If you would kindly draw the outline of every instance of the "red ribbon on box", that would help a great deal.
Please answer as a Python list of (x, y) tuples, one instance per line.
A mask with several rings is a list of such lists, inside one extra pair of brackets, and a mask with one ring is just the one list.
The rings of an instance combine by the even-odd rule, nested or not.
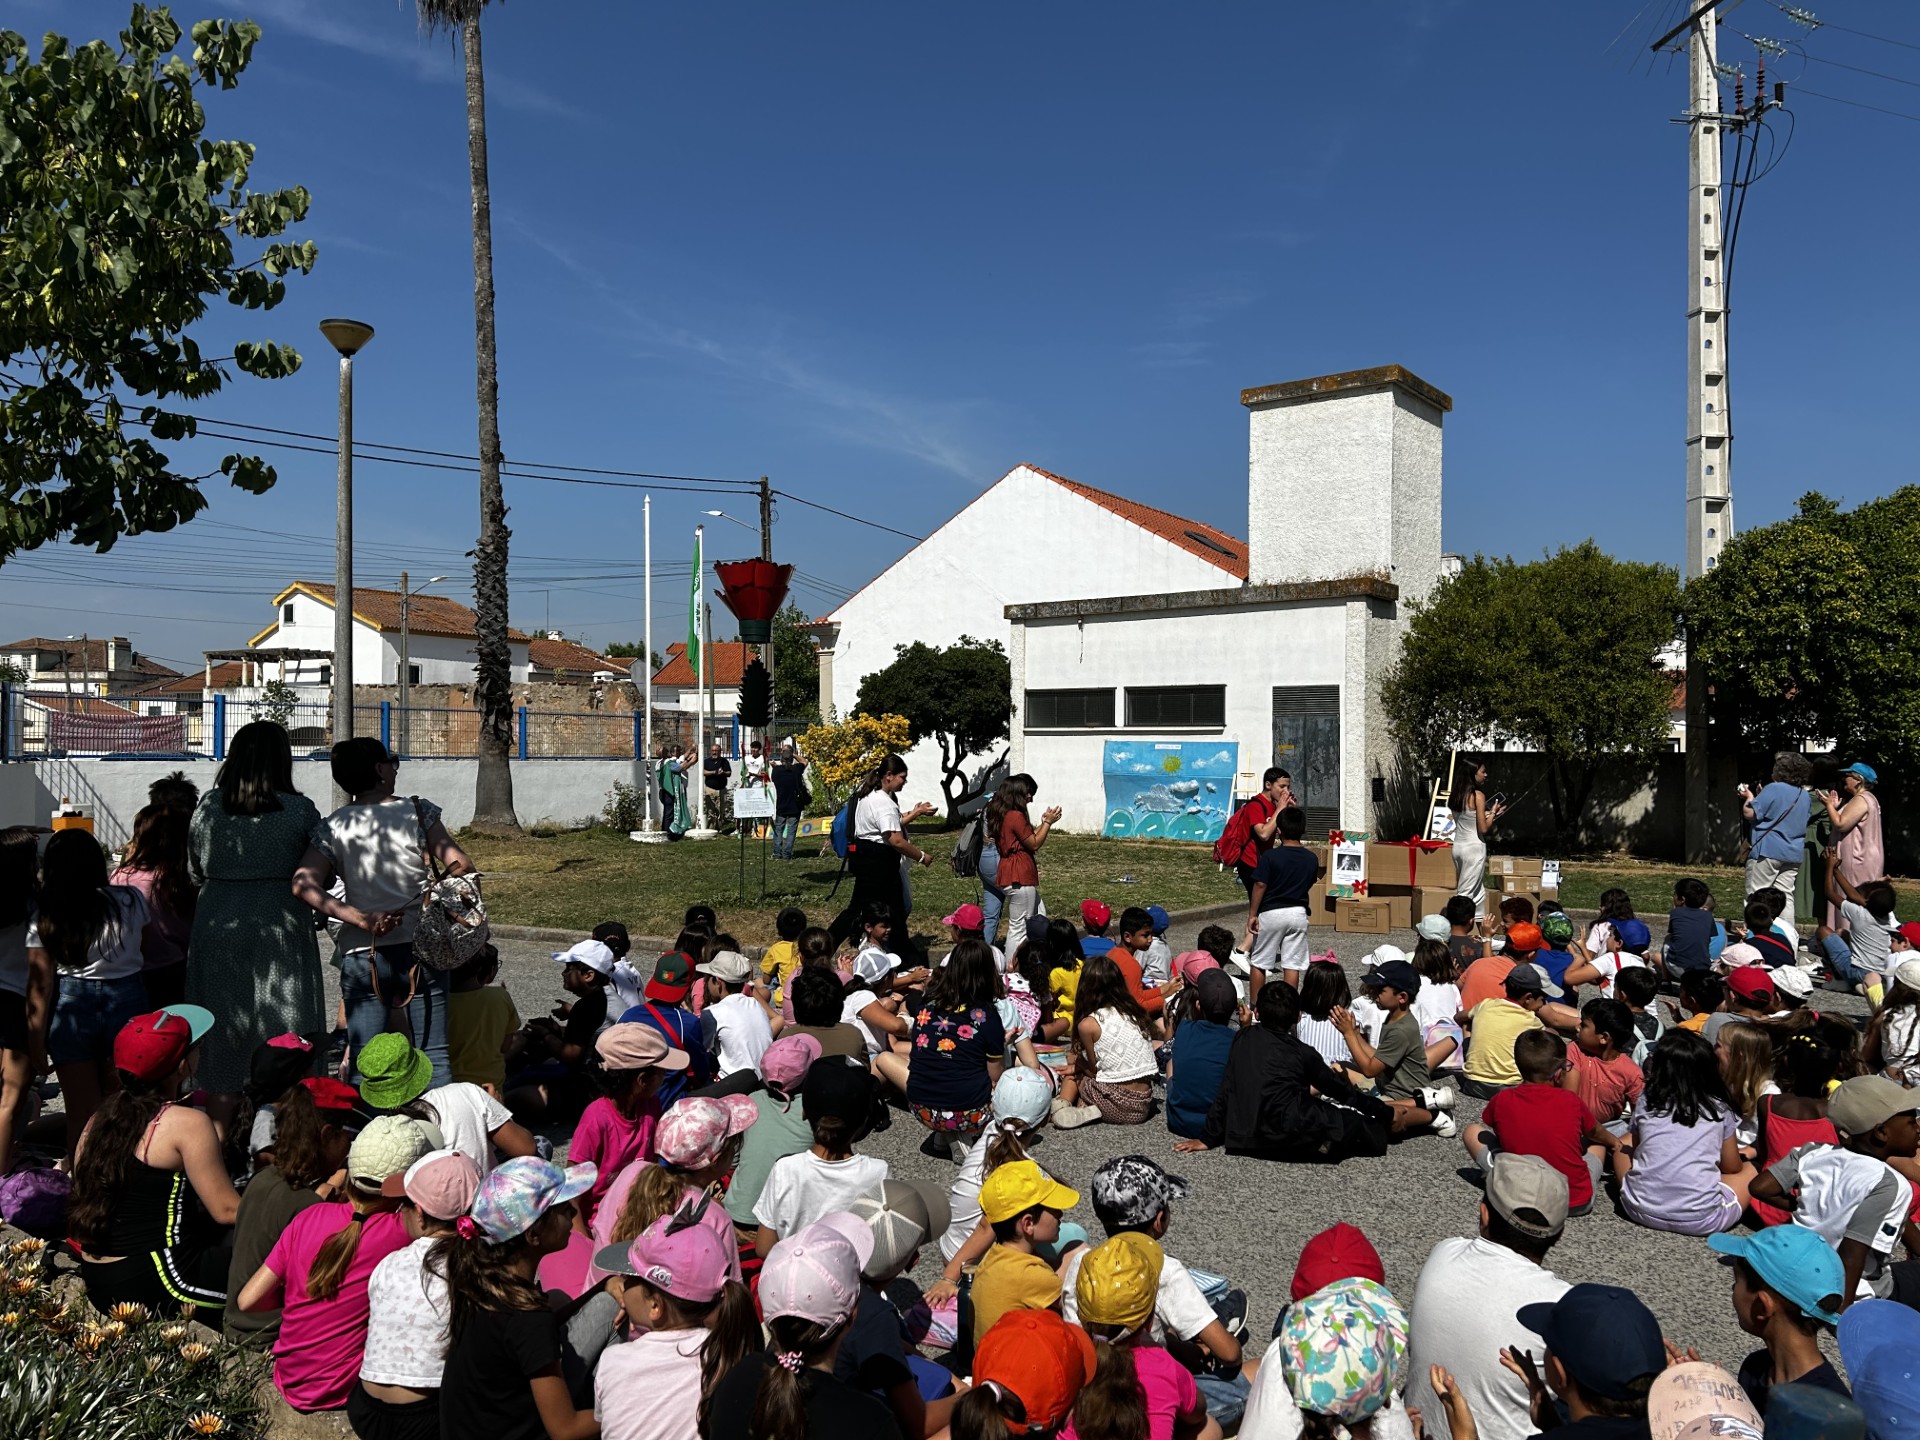
[(1386, 845), (1406, 848), (1408, 853), (1408, 885), (1411, 889), (1415, 884), (1418, 858), (1421, 853), (1431, 853), (1442, 848), (1450, 848), (1452, 842), (1444, 840), (1411, 839), (1399, 842), (1377, 842)]

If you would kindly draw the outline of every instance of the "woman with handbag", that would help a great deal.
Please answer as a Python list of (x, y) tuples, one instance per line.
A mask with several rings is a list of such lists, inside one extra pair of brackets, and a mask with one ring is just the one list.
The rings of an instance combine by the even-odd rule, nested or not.
[[(474, 870), (470, 859), (448, 833), (437, 804), (395, 794), (398, 762), (376, 738), (355, 736), (332, 747), (332, 774), (350, 801), (314, 826), (309, 848), (293, 880), (293, 893), (317, 912), (341, 923), (338, 958), (352, 1064), (372, 1037), (392, 1028), (402, 1009), (414, 1043), (430, 1058), (435, 1087), (451, 1081), (447, 1029), (448, 970), (417, 958), (414, 943), (422, 921), (422, 897), (439, 875), (466, 876)], [(337, 878), (344, 886), (344, 900), (329, 894)]]

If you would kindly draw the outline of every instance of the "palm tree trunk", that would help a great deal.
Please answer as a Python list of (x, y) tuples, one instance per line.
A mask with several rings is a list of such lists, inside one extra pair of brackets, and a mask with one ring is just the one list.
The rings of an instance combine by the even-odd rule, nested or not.
[(491, 833), (518, 833), (509, 756), (512, 743), (511, 651), (508, 636), (508, 567), (510, 535), (501, 481), (490, 196), (479, 5), (462, 19), (471, 183), (480, 485), (480, 528), (474, 563), (477, 657), (476, 697), (481, 714), (473, 828)]

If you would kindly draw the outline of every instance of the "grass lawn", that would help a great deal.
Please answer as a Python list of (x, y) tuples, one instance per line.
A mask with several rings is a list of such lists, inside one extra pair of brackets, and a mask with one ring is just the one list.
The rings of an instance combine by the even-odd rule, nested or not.
[[(1739, 917), (1744, 904), (1744, 873), (1742, 867), (1726, 866), (1683, 867), (1666, 862), (1637, 862), (1625, 857), (1607, 857), (1590, 861), (1568, 863), (1563, 869), (1562, 903), (1570, 910), (1595, 909), (1601, 892), (1615, 886), (1628, 890), (1638, 915), (1663, 917), (1673, 906), (1673, 886), (1677, 880), (1690, 875), (1705, 880), (1714, 895), (1716, 915)], [(1895, 880), (1900, 910), (1920, 913), (1920, 880)]]

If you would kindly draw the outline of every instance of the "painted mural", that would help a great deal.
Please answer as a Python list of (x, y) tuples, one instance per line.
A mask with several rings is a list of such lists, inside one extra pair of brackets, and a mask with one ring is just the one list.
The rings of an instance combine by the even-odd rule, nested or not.
[(1107, 741), (1104, 746), (1103, 773), (1106, 815), (1103, 834), (1123, 838), (1159, 838), (1210, 844), (1220, 836), (1231, 810), (1238, 755), (1238, 742), (1206, 741)]

